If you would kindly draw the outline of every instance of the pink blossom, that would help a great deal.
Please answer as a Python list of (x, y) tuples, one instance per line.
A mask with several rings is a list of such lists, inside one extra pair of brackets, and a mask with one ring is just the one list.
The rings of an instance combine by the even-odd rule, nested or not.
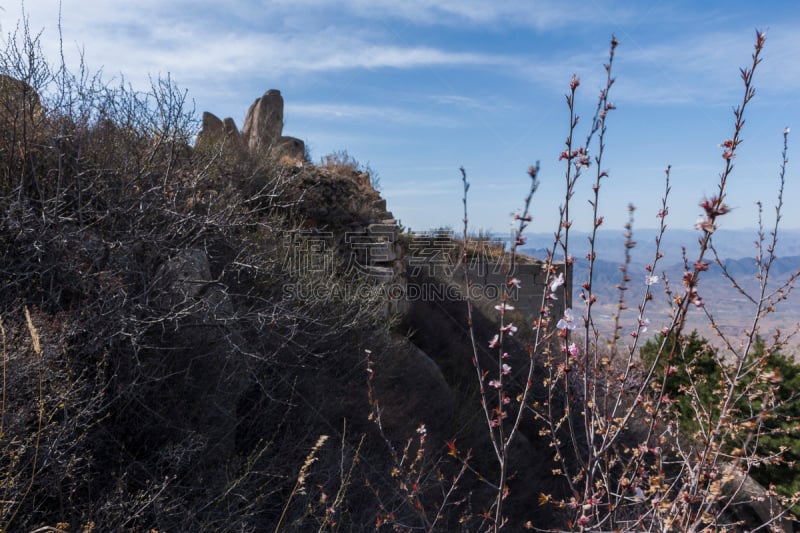
[(507, 285), (510, 287), (521, 288), (521, 282), (520, 280), (516, 278), (511, 278), (513, 279), (508, 280)]
[(502, 368), (502, 371), (503, 375), (507, 375), (509, 374), (511, 370), (511, 366), (507, 364), (503, 364), (501, 368)]
[(493, 338), (489, 343), (489, 348), (495, 348), (499, 346), (499, 335), (495, 334)]
[(495, 309), (502, 312), (505, 311), (509, 311), (514, 310), (514, 307), (505, 303), (502, 303), (495, 306)]
[(568, 351), (571, 356), (575, 357), (579, 355), (579, 350), (576, 344), (575, 343), (571, 343), (568, 348)]
[(646, 276), (645, 282), (647, 286), (650, 286), (659, 282), (660, 278), (658, 275), (648, 275), (650, 276)]
[(502, 385), (499, 381), (495, 380), (490, 380), (488, 383), (489, 386), (494, 388), (496, 389), (500, 389)]
[(713, 233), (716, 229), (716, 225), (707, 218), (705, 217), (699, 217), (695, 224), (695, 229), (703, 230), (707, 233)]
[(644, 319), (639, 320), (639, 323), (640, 333), (644, 333), (647, 332), (650, 323), (649, 319), (646, 318)]
[(505, 333), (508, 333), (509, 336), (513, 336), (518, 330), (518, 327), (514, 326), (513, 323), (509, 323), (509, 324), (500, 329)]

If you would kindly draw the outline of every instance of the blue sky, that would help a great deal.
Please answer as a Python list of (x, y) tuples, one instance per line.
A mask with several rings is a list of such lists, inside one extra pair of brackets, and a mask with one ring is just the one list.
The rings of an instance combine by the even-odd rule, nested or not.
[[(669, 223), (672, 227), (691, 228), (700, 212), (698, 202), (713, 191), (723, 164), (719, 144), (732, 135), (732, 110), (743, 94), (737, 70), (749, 62), (756, 27), (767, 31), (767, 44), (731, 185), (729, 203), (734, 209), (721, 225), (736, 228), (755, 226), (755, 200), (761, 200), (772, 215), (784, 127), (800, 132), (800, 5), (796, 0), (761, 2), (727, 1), (621, 1), (323, 0), (124, 0), (62, 0), (63, 47), (68, 65), (75, 66), (81, 49), (91, 70), (102, 69), (107, 80), (124, 77), (136, 87), (146, 89), (149, 77), (170, 74), (195, 102), (196, 109), (234, 118), (240, 128), (249, 104), (269, 88), (281, 89), (285, 100), (285, 133), (305, 140), (315, 159), (340, 149), (376, 170), (390, 210), (403, 224), (416, 230), (462, 225), (459, 165), (466, 167), (471, 183), (470, 228), (505, 232), (528, 187), (527, 167), (541, 160), (541, 185), (534, 200), (534, 232), (552, 232), (563, 193), (563, 164), (558, 161), (567, 131), (568, 114), (563, 99), (573, 72), (581, 78), (577, 108), (588, 124), (600, 87), (611, 33), (620, 41), (615, 62), (616, 81), (610, 98), (618, 108), (610, 115), (605, 168), (609, 171), (600, 208), (607, 229), (622, 228), (628, 203), (637, 205), (636, 226), (655, 227), (665, 167), (671, 163), (673, 186)], [(57, 1), (29, 0), (24, 4), (33, 30), (43, 29), (42, 44), (50, 60), (58, 58)], [(800, 227), (800, 173), (790, 162), (786, 195), (785, 227)], [(575, 193), (575, 227), (586, 230), (591, 183), (585, 181)], [(21, 13), (20, 3), (0, 0), (0, 22), (4, 35), (13, 28)], [(790, 160), (800, 149), (790, 136)]]

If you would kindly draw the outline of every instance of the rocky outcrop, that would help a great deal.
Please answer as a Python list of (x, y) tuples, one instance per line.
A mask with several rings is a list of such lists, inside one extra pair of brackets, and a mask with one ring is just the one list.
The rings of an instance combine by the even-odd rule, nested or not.
[(740, 525), (743, 531), (754, 531), (762, 527), (766, 524), (770, 524), (769, 531), (791, 533), (796, 530), (794, 521), (772, 492), (768, 490), (744, 472), (740, 470), (733, 464), (729, 464), (724, 467), (724, 479), (728, 480), (722, 486), (723, 503), (728, 503), (728, 509), (725, 518)]
[(294, 159), (302, 160), (305, 152), (304, 142), (296, 138), (282, 135), (284, 111), (284, 102), (280, 90), (270, 89), (250, 106), (243, 126), (242, 135), (251, 153), (270, 151), (279, 157), (284, 156)]
[(22, 145), (27, 149), (32, 149), (37, 143), (34, 136), (42, 134), (37, 129), (41, 122), (43, 115), (40, 97), (36, 90), (27, 83), (9, 76), (0, 74), (0, 154), (12, 160), (17, 157), (16, 153)]
[(217, 147), (221, 145), (230, 148), (239, 148), (241, 145), (241, 135), (233, 119), (229, 117), (222, 120), (212, 113), (208, 112), (204, 112), (202, 116), (201, 129), (196, 140), (195, 147), (206, 149)]
[(302, 161), (305, 156), (305, 145), (303, 141), (294, 137), (282, 135), (283, 126), (284, 104), (280, 91), (275, 89), (270, 89), (249, 107), (241, 134), (232, 118), (228, 117), (223, 120), (208, 112), (203, 112), (202, 128), (197, 138), (195, 147), (207, 147), (223, 141), (233, 146), (245, 145), (251, 154), (269, 153), (277, 158), (288, 158)]
[(284, 102), (279, 90), (270, 89), (261, 97), (255, 100), (248, 110), (242, 130), (243, 135), (251, 152), (274, 146), (282, 135)]
[(39, 95), (34, 88), (25, 82), (4, 74), (0, 74), (0, 115), (4, 120), (17, 119), (23, 115), (28, 118), (32, 118), (36, 115), (40, 114), (42, 109)]
[(209, 464), (228, 457), (234, 448), (237, 402), (249, 382), (246, 362), (232, 348), (232, 343), (240, 342), (235, 328), (231, 329), (230, 324), (235, 321), (234, 306), (225, 286), (212, 278), (209, 256), (205, 250), (197, 248), (186, 248), (164, 261), (156, 272), (157, 303), (183, 333), (181, 344), (170, 345), (170, 357), (152, 365), (168, 367), (170, 375), (181, 376), (179, 382), (174, 385), (176, 394), (167, 405), (153, 408), (190, 418), (209, 451)]
[(282, 157), (286, 157), (295, 160), (302, 161), (305, 157), (305, 145), (302, 140), (288, 136), (280, 136), (274, 146), (273, 150)]
[(233, 119), (228, 117), (223, 120), (223, 129), (227, 139), (229, 139), (233, 142), (238, 146), (241, 142), (241, 136), (239, 131)]
[(429, 356), (404, 337), (395, 337), (385, 351), (374, 358), (374, 375), (375, 399), (382, 408), (382, 427), (392, 436), (404, 439), (413, 434), (421, 422), (430, 431), (444, 437), (455, 410), (455, 397), (440, 368)]
[(195, 146), (198, 147), (210, 146), (220, 141), (223, 137), (225, 132), (224, 129), (223, 121), (213, 114), (209, 112), (202, 112), (201, 130), (198, 135)]

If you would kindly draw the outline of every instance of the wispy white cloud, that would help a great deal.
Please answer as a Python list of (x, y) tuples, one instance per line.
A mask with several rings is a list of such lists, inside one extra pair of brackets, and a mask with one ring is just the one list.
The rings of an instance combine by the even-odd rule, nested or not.
[[(679, 37), (666, 42), (652, 42), (622, 41), (616, 57), (615, 74), (619, 82), (614, 86), (612, 100), (657, 105), (673, 105), (686, 103), (732, 105), (741, 94), (741, 87), (738, 83), (740, 67), (749, 66), (755, 40), (754, 32), (748, 29), (740, 31), (726, 30)], [(756, 78), (756, 86), (767, 94), (778, 95), (797, 94), (800, 89), (800, 57), (792, 51), (800, 49), (800, 36), (792, 26), (777, 26), (768, 31), (768, 40)], [(562, 57), (547, 58), (531, 62), (523, 71), (532, 79), (538, 79), (547, 84), (559, 83), (562, 92), (571, 73), (578, 73), (583, 85), (601, 86), (605, 74), (601, 67), (607, 57), (598, 53), (566, 54)]]
[[(224, 16), (230, 24), (218, 24), (217, 13), (199, 14), (193, 2), (191, 10), (182, 2), (163, 3), (149, 0), (111, 8), (111, 2), (88, 2), (65, 9), (62, 22), (67, 60), (76, 61), (80, 50), (85, 46), (85, 56), (91, 68), (125, 72), (131, 78), (141, 78), (148, 73), (170, 72), (186, 82), (234, 72), (241, 77), (267, 71), (277, 76), (359, 69), (479, 66), (508, 65), (511, 59), (498, 54), (446, 49), (421, 43), (403, 44), (350, 21), (307, 32), (286, 31), (279, 20), (268, 20), (264, 13), (255, 12), (251, 18), (265, 23), (256, 27), (241, 19), (244, 2), (238, 2)], [(38, 4), (28, 12), (34, 32), (45, 27), (45, 52), (48, 57), (57, 57), (57, 13)], [(22, 14), (19, 10), (9, 10), (2, 26), (7, 29)], [(175, 16), (175, 4), (184, 4), (186, 16)], [(207, 6), (211, 11), (219, 7)]]
[(457, 109), (463, 109), (489, 111), (497, 108), (499, 104), (494, 100), (489, 101), (461, 95), (453, 94), (443, 94), (439, 95), (432, 95), (428, 98), (437, 104), (451, 107)]
[(453, 128), (460, 125), (459, 119), (452, 117), (429, 113), (418, 112), (408, 108), (354, 104), (316, 103), (297, 103), (291, 102), (286, 104), (286, 115), (291, 116), (324, 120), (335, 120), (350, 123), (354, 121), (367, 121), (374, 124), (380, 123), (384, 124), (389, 123), (404, 125), (421, 125)]
[(615, 21), (619, 23), (631, 18), (633, 11), (616, 5), (609, 1), (600, 1), (589, 4), (575, 0), (564, 0), (557, 3), (539, 0), (505, 0), (501, 2), (487, 2), (483, 0), (341, 0), (334, 2), (327, 0), (269, 0), (266, 4), (275, 9), (296, 9), (300, 6), (313, 8), (317, 10), (335, 10), (348, 16), (355, 16), (378, 21), (390, 19), (400, 19), (426, 26), (472, 26), (514, 28), (525, 27), (543, 31), (556, 30), (572, 25), (584, 25), (599, 22)]

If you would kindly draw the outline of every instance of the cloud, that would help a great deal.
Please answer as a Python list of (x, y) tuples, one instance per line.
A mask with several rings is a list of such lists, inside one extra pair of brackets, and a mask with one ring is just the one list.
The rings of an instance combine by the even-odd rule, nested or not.
[(407, 108), (353, 104), (309, 103), (287, 103), (286, 108), (286, 116), (309, 118), (323, 120), (340, 120), (349, 124), (355, 121), (367, 121), (371, 123), (389, 123), (405, 125), (419, 125), (443, 127), (458, 127), (461, 123), (454, 118), (419, 112)]
[(487, 2), (483, 0), (405, 0), (401, 2), (394, 0), (341, 0), (334, 2), (330, 0), (272, 0), (267, 4), (274, 9), (295, 9), (306, 6), (330, 15), (331, 10), (342, 14), (377, 21), (399, 19), (423, 26), (458, 27), (465, 26), (499, 28), (530, 28), (540, 31), (550, 31), (573, 25), (583, 25), (595, 22), (613, 20), (619, 23), (632, 17), (630, 10), (622, 9), (607, 1), (590, 4), (573, 0), (554, 2), (523, 0), (505, 0), (501, 2)]
[(448, 106), (455, 108), (486, 111), (492, 111), (498, 107), (498, 103), (494, 100), (489, 102), (466, 96), (453, 94), (446, 94), (442, 95), (433, 95), (428, 98), (437, 104)]
[[(217, 13), (213, 5), (187, 7), (185, 2), (162, 3), (151, 0), (111, 7), (109, 2), (90, 2), (71, 7), (63, 14), (64, 50), (68, 61), (74, 64), (85, 44), (85, 57), (90, 68), (104, 68), (124, 72), (129, 78), (143, 80), (146, 75), (169, 72), (185, 83), (215, 75), (235, 73), (239, 77), (268, 72), (276, 76), (360, 69), (478, 66), (509, 65), (509, 59), (498, 54), (453, 50), (419, 43), (409, 44), (396, 42), (392, 36), (382, 35), (351, 20), (306, 32), (286, 31), (279, 19), (267, 20), (262, 12), (252, 16), (264, 24), (243, 21), (243, 2), (235, 3), (229, 12)], [(34, 33), (44, 26), (43, 44), (46, 57), (58, 57), (57, 13), (38, 5), (27, 11)], [(178, 16), (175, 4), (184, 4), (186, 16)], [(21, 12), (10, 10), (7, 21), (22, 16)], [(87, 36), (88, 42), (75, 41), (76, 36)], [(314, 0), (305, 0), (308, 9)], [(4, 20), (4, 29), (10, 25)]]
[[(618, 29), (622, 43), (615, 68), (620, 82), (614, 89), (615, 100), (653, 104), (729, 101), (738, 94), (735, 81), (738, 67), (747, 62), (752, 45), (752, 29), (739, 29), (728, 20), (726, 30), (691, 33), (681, 29), (681, 13), (664, 9), (654, 14), (648, 9), (620, 8), (606, 1), (589, 5), (576, 2), (536, 2), (517, 0), (489, 3), (482, 0), (239, 0), (221, 3), (208, 0), (191, 0), (118, 2), (84, 0), (63, 5), (64, 46), (69, 66), (76, 65), (82, 46), (89, 69), (105, 68), (111, 75), (121, 71), (136, 85), (146, 84), (148, 74), (170, 74), (183, 86), (229, 85), (236, 80), (265, 76), (280, 80), (353, 70), (444, 68), (480, 69), (501, 77), (520, 79), (554, 93), (563, 93), (573, 72), (580, 75), (583, 87), (594, 89), (602, 86), (607, 47), (605, 40), (586, 46), (587, 31)], [(770, 27), (762, 72), (756, 82), (770, 95), (800, 90), (800, 57), (792, 52), (800, 48), (800, 36), (789, 21)], [(58, 57), (57, 8), (46, 2), (30, 2), (26, 7), (34, 33), (44, 26), (45, 55), (50, 58)], [(532, 51), (482, 47), (487, 34), (498, 35), (515, 28), (529, 28), (541, 34)], [(651, 15), (669, 20), (677, 29), (653, 43), (647, 29)], [(22, 12), (13, 2), (1, 13), (3, 32), (10, 31)], [(457, 95), (438, 96), (440, 104), (480, 109), (480, 103)], [(555, 40), (554, 31), (582, 27), (581, 38)], [(431, 27), (459, 32), (459, 39), (432, 38)]]
[[(742, 94), (738, 68), (749, 65), (755, 39), (752, 29), (739, 31), (729, 30), (703, 33), (699, 35), (674, 36), (667, 42), (650, 42), (643, 44), (635, 38), (623, 39), (615, 57), (614, 74), (618, 81), (612, 90), (612, 101), (654, 105), (677, 105), (691, 103), (709, 105), (733, 105)], [(800, 48), (800, 36), (790, 26), (777, 26), (768, 31), (768, 40), (756, 77), (757, 91), (772, 95), (784, 96), (800, 92), (800, 57), (792, 51)], [(572, 53), (568, 51), (556, 57), (547, 57), (528, 62), (520, 71), (527, 78), (563, 92), (571, 73), (577, 73), (584, 87), (601, 87), (606, 73), (601, 69), (608, 57), (598, 53)]]

